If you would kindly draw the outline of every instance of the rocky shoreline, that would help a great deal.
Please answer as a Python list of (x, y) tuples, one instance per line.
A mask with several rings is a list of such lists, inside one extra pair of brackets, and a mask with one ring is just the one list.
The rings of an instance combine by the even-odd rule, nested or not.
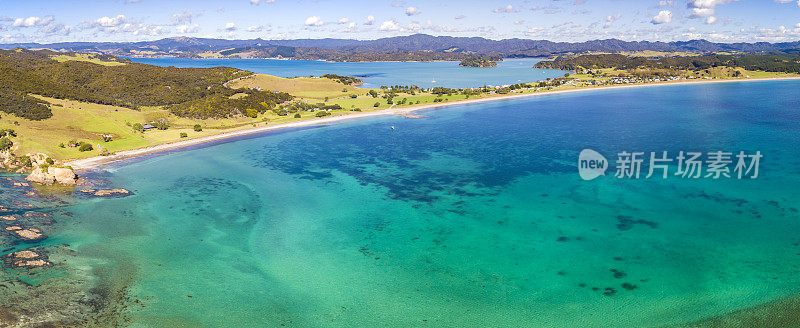
[[(130, 310), (144, 305), (140, 301), (129, 297), (126, 291), (126, 281), (121, 281), (118, 277), (130, 277), (124, 273), (99, 274), (115, 268), (118, 264), (112, 260), (108, 264), (105, 260), (89, 265), (81, 264), (95, 259), (81, 255), (66, 244), (54, 241), (52, 237), (60, 234), (61, 229), (72, 220), (80, 220), (65, 208), (86, 197), (95, 198), (118, 198), (133, 195), (131, 191), (120, 188), (109, 188), (110, 181), (94, 178), (92, 172), (79, 179), (63, 173), (61, 183), (52, 170), (40, 170), (45, 178), (44, 183), (38, 179), (28, 176), (27, 183), (19, 173), (0, 178), (0, 327), (106, 327), (123, 326), (129, 323)], [(54, 185), (68, 185), (68, 188), (48, 187)], [(72, 186), (83, 186), (83, 193)]]

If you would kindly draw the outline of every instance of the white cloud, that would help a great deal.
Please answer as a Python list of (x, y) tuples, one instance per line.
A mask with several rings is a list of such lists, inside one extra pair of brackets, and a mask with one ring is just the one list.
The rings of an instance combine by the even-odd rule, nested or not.
[(68, 35), (75, 29), (71, 26), (62, 24), (63, 23), (55, 23), (53, 24), (49, 24), (41, 28), (40, 31), (45, 34), (51, 34)]
[(191, 23), (193, 18), (193, 13), (190, 11), (183, 11), (182, 13), (178, 13), (174, 14), (173, 15), (171, 19), (175, 24), (182, 23)]
[(688, 17), (695, 18), (714, 16), (715, 12), (715, 7), (719, 5), (727, 3), (734, 0), (688, 0), (687, 7), (691, 9), (691, 13)]
[(127, 19), (125, 16), (120, 14), (115, 17), (111, 17), (105, 16), (95, 20), (92, 25), (103, 28), (115, 28), (120, 26), (126, 23)]
[(250, 4), (252, 5), (256, 5), (260, 4), (260, 1), (262, 0), (250, 0)]
[(339, 19), (337, 23), (340, 24), (345, 24), (350, 23), (350, 19), (345, 17), (344, 17), (340, 19)]
[(532, 37), (541, 36), (546, 32), (546, 29), (542, 27), (531, 27), (524, 33), (527, 35)]
[(199, 30), (199, 25), (197, 24), (191, 24), (193, 25), (187, 24), (182, 24), (184, 25), (180, 25), (176, 26), (176, 30), (177, 32), (182, 34), (191, 33), (197, 33)]
[(224, 28), (225, 31), (232, 32), (237, 30), (236, 24), (233, 22), (227, 22)]
[(714, 8), (692, 8), (691, 12), (690, 17), (695, 18), (712, 16), (715, 12)]
[(610, 15), (605, 18), (605, 22), (603, 27), (606, 28), (610, 27), (613, 23), (613, 22), (617, 20), (622, 16), (620, 15), (622, 14), (618, 13), (614, 15)]
[(718, 19), (714, 16), (710, 16), (708, 18), (707, 16), (705, 23), (711, 25), (709, 24), (714, 24), (717, 20)]
[(493, 9), (493, 12), (496, 13), (510, 13), (517, 12), (520, 10), (516, 8), (515, 9), (512, 5), (508, 5), (504, 7), (498, 7)]
[(248, 33), (249, 32), (255, 32), (270, 31), (271, 29), (271, 27), (262, 25), (254, 25), (247, 28)]
[(454, 19), (458, 20), (466, 18), (466, 16), (464, 15), (457, 15), (459, 16), (455, 16)]
[(672, 20), (673, 15), (671, 11), (667, 10), (663, 10), (658, 13), (651, 21), (651, 23), (657, 25), (659, 24), (670, 23)]
[(418, 14), (422, 13), (422, 11), (415, 7), (412, 6), (407, 8), (406, 7), (405, 14), (408, 16), (418, 15)]
[(19, 18), (15, 19), (12, 25), (14, 27), (25, 27), (42, 26), (46, 25), (50, 23), (54, 20), (54, 16), (48, 16), (43, 18), (31, 16), (26, 18)]
[[(128, 20), (126, 16), (120, 14), (114, 17), (105, 16), (97, 19), (88, 24), (83, 25), (82, 28), (95, 28), (99, 31), (110, 33), (129, 33), (135, 35), (149, 35), (153, 36), (167, 33), (167, 30), (162, 25), (156, 25), (142, 24), (138, 22)], [(187, 30), (192, 29), (190, 25)]]
[(373, 25), (375, 21), (375, 17), (372, 15), (368, 15), (364, 23), (364, 25)]
[(388, 20), (390, 21), (385, 21), (380, 25), (379, 30), (384, 31), (396, 31), (400, 29), (400, 27), (398, 23), (392, 20)]
[(320, 26), (324, 24), (324, 22), (317, 16), (311, 16), (306, 19), (304, 24), (306, 25), (304, 26)]

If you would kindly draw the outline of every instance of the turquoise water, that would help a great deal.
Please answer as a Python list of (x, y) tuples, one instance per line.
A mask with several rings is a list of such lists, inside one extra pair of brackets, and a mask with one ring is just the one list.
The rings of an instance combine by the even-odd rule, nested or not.
[(130, 58), (136, 62), (160, 66), (193, 67), (213, 67), (222, 66), (233, 67), (254, 72), (286, 77), (332, 74), (359, 76), (364, 82), (363, 87), (377, 88), (383, 85), (415, 85), (426, 88), (441, 86), (454, 88), (479, 87), (486, 85), (503, 85), (532, 82), (565, 75), (566, 71), (547, 69), (532, 69), (539, 59), (508, 59), (498, 63), (496, 68), (472, 68), (459, 66), (457, 62), (380, 62), (350, 63), (296, 60), (250, 59), (188, 59), (166, 58)]
[[(426, 118), (383, 117), (281, 132), (131, 161), (92, 176), (136, 192), (128, 198), (83, 200), (68, 208), (72, 217), (55, 217), (63, 227), (50, 237), (71, 245), (81, 263), (91, 263), (107, 276), (127, 277), (128, 293), (145, 305), (130, 312), (134, 327), (424, 327), (640, 327), (679, 324), (721, 315), (795, 294), (800, 290), (799, 204), (800, 116), (796, 81), (667, 86), (587, 92), (455, 106), (421, 112)], [(590, 147), (613, 159), (618, 151), (762, 151), (759, 179), (751, 180), (616, 179), (610, 176), (583, 182), (575, 170), (579, 150)]]

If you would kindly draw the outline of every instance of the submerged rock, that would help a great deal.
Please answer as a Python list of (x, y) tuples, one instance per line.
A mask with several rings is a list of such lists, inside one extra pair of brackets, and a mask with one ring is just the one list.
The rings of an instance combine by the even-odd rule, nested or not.
[(9, 232), (18, 239), (29, 242), (42, 240), (46, 238), (40, 229), (34, 228), (28, 228), (26, 229), (20, 226), (9, 226), (4, 229)]
[(47, 167), (47, 171), (45, 171), (40, 167), (35, 169), (26, 179), (27, 181), (34, 182), (46, 185), (52, 185), (56, 183), (67, 186), (72, 186), (76, 185), (77, 175), (70, 168), (56, 167), (51, 166)]
[(15, 216), (11, 215), (8, 215), (4, 216), (0, 216), (0, 220), (9, 221), (15, 221), (18, 219)]
[(4, 266), (11, 268), (34, 268), (39, 267), (50, 266), (53, 264), (48, 261), (47, 254), (36, 250), (24, 250), (8, 254), (2, 257)]
[(127, 196), (131, 194), (131, 192), (125, 189), (119, 188), (114, 188), (116, 189), (111, 189), (99, 190), (94, 193), (94, 196), (100, 197), (115, 196)]

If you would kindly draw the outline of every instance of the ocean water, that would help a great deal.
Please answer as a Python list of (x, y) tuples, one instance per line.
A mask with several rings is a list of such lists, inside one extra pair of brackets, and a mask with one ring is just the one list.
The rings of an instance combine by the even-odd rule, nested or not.
[[(133, 196), (115, 199), (80, 199), (67, 208), (71, 217), (54, 217), (62, 227), (50, 237), (76, 251), (74, 261), (94, 268), (100, 282), (114, 280), (143, 305), (126, 309), (131, 327), (654, 327), (680, 325), (720, 316), (795, 295), (800, 289), (800, 214), (800, 147), (799, 81), (779, 81), (649, 87), (596, 91), (447, 107), (419, 112), (424, 118), (381, 117), (279, 132), (124, 162), (90, 176), (135, 191)], [(763, 155), (758, 179), (616, 179), (613, 174), (583, 182), (577, 172), (577, 155), (584, 148), (593, 148), (613, 161), (619, 151), (760, 151)]]
[(493, 68), (472, 68), (459, 66), (457, 62), (369, 62), (363, 63), (311, 61), (303, 60), (243, 59), (188, 59), (166, 58), (130, 58), (136, 62), (160, 66), (191, 67), (210, 67), (227, 66), (264, 74), (286, 77), (332, 74), (359, 76), (364, 82), (363, 88), (377, 88), (383, 85), (415, 85), (426, 88), (440, 86), (455, 88), (476, 87), (487, 85), (503, 85), (532, 82), (562, 76), (566, 71), (547, 69), (532, 69), (540, 59), (506, 59)]

